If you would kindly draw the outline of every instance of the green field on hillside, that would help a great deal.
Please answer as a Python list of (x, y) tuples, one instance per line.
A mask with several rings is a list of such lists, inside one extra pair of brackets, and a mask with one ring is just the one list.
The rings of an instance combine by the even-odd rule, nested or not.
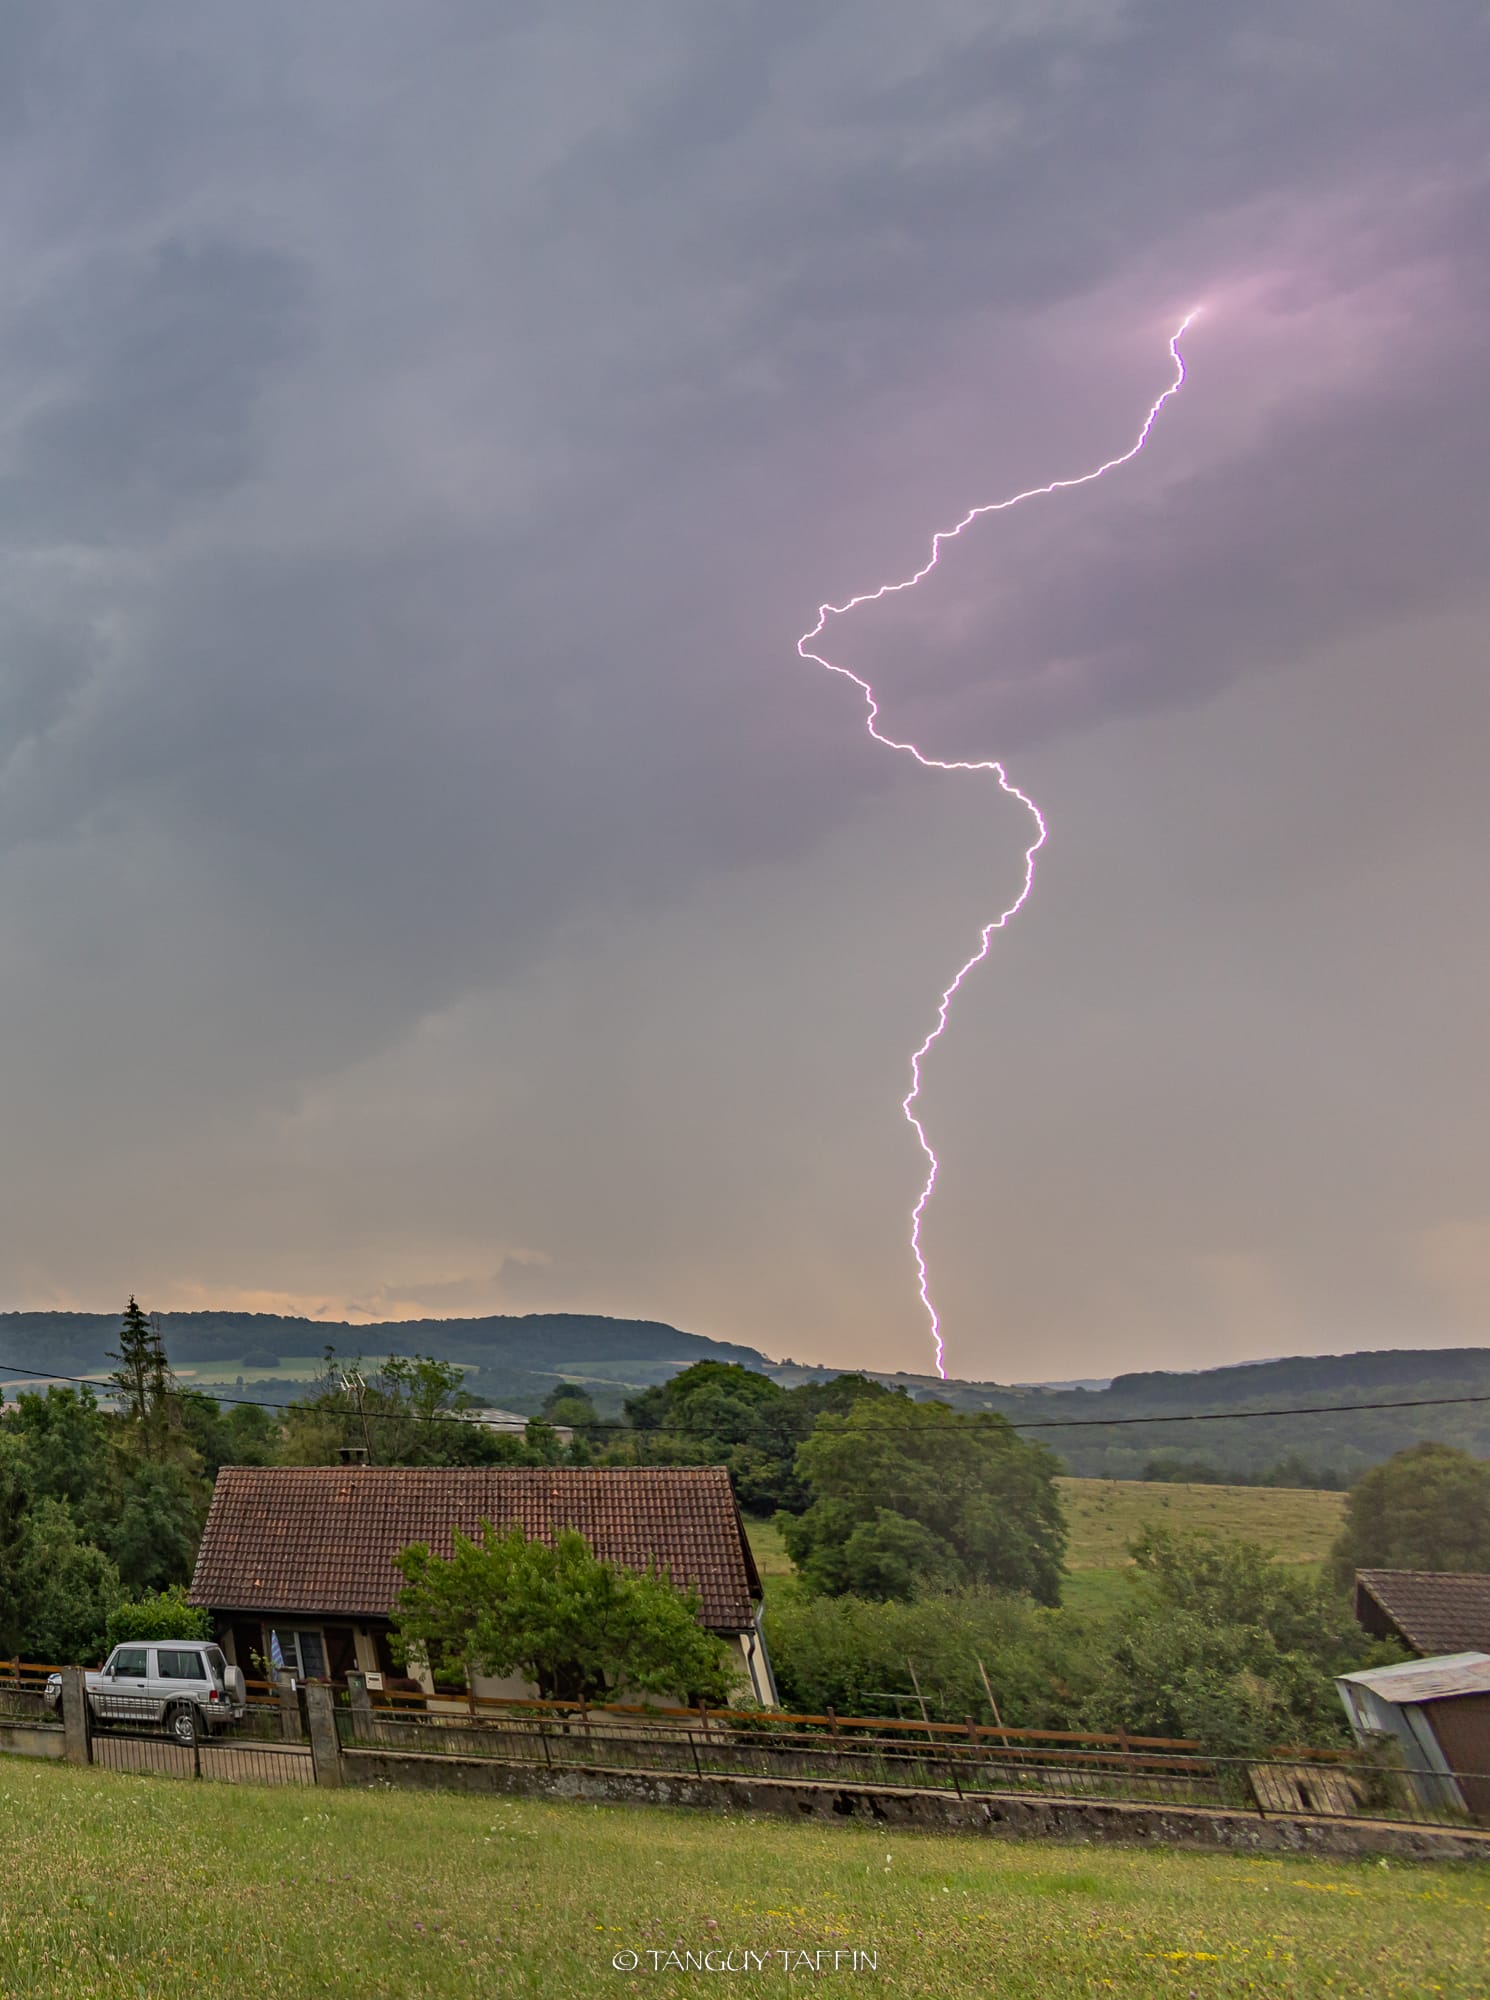
[[(246, 1367), (238, 1360), (203, 1362), (176, 1368), (175, 1373), (182, 1382), (195, 1387), (228, 1389), (240, 1376), (245, 1383), (267, 1380), (313, 1381), (325, 1374), (325, 1355), (307, 1356), (286, 1354), (272, 1367)], [(363, 1356), (363, 1366), (369, 1371), (381, 1365), (382, 1356)]]
[[(1062, 1602), (1090, 1614), (1121, 1607), (1133, 1566), (1126, 1549), (1146, 1525), (1199, 1529), (1258, 1542), (1283, 1562), (1315, 1565), (1323, 1561), (1342, 1521), (1345, 1495), (1328, 1491), (1058, 1478), (1071, 1535)], [(749, 1519), (745, 1526), (764, 1581), (794, 1573), (779, 1532), (772, 1521)]]
[(1068, 2000), (1109, 1993), (1232, 1996), (1484, 1996), (1490, 1865), (1353, 1863), (1188, 1854), (811, 1826), (692, 1812), (397, 1792), (304, 1792), (121, 1776), (2, 1759), (0, 1775), (0, 1992), (49, 2000), (257, 2000), (329, 1993), (359, 2000), (470, 2000), (472, 1996), (698, 1995), (709, 1985), (704, 1970), (668, 1967), (669, 1952), (733, 1954), (744, 1990), (799, 1991), (807, 1981), (930, 1999), (991, 1992), (1003, 2000)]
[(1068, 1566), (1072, 1571), (1117, 1568), (1128, 1562), (1127, 1545), (1148, 1525), (1204, 1530), (1260, 1543), (1284, 1563), (1318, 1563), (1325, 1559), (1343, 1518), (1345, 1495), (1337, 1491), (1063, 1478), (1058, 1480), (1070, 1530)]
[(757, 1567), (763, 1581), (773, 1576), (789, 1576), (794, 1574), (794, 1566), (787, 1552), (779, 1530), (773, 1520), (750, 1517), (744, 1520), (748, 1538)]

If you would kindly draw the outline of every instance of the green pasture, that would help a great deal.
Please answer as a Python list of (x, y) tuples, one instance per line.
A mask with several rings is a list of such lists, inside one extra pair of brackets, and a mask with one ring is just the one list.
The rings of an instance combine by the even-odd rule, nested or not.
[(1345, 1494), (1321, 1490), (1063, 1478), (1059, 1484), (1070, 1532), (1068, 1567), (1073, 1570), (1108, 1569), (1127, 1563), (1127, 1545), (1147, 1526), (1199, 1529), (1260, 1543), (1284, 1563), (1318, 1563), (1325, 1558), (1343, 1520)]

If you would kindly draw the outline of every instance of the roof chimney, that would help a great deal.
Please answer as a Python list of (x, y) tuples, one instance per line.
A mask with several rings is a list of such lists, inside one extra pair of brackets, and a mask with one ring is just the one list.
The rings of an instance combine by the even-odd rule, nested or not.
[(341, 1446), (339, 1450), (339, 1459), (342, 1466), (366, 1465), (368, 1461), (368, 1453), (366, 1447), (350, 1446)]

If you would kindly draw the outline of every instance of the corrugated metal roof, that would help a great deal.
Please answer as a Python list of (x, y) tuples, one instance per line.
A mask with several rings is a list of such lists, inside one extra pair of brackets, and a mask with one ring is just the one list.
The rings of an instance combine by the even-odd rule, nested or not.
[(1454, 1696), (1490, 1692), (1490, 1653), (1465, 1652), (1339, 1676), (1339, 1683), (1364, 1687), (1383, 1700), (1395, 1705), (1418, 1704)]

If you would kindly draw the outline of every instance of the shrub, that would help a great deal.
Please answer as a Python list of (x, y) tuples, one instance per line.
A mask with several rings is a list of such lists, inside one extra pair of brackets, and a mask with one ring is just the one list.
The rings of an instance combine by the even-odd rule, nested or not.
[(783, 1705), (816, 1714), (831, 1706), (842, 1715), (916, 1714), (915, 1683), (918, 1679), (934, 1719), (993, 1721), (982, 1675), (986, 1672), (1002, 1721), (1011, 1727), (1077, 1727), (1073, 1712), (1101, 1674), (1101, 1654), (1091, 1627), (1073, 1614), (1036, 1607), (1025, 1599), (977, 1588), (920, 1596), (910, 1602), (879, 1602), (853, 1596), (825, 1597), (773, 1584), (767, 1607), (766, 1635)]
[(212, 1636), (210, 1618), (205, 1609), (188, 1604), (184, 1588), (179, 1585), (134, 1599), (125, 1599), (114, 1606), (107, 1618), (106, 1645), (109, 1650), (120, 1643), (154, 1640), (207, 1640)]
[(1142, 1576), (1131, 1607), (1112, 1631), (1109, 1655), (1101, 1679), (1082, 1707), (1085, 1727), (1197, 1738), (1212, 1753), (1249, 1758), (1276, 1744), (1325, 1746), (1350, 1740), (1347, 1723), (1334, 1683), (1338, 1674), (1401, 1657), (1397, 1650), (1371, 1641), (1352, 1620), (1347, 1604), (1310, 1574), (1276, 1562), (1258, 1545), (1202, 1533), (1150, 1530), (1131, 1546)]

